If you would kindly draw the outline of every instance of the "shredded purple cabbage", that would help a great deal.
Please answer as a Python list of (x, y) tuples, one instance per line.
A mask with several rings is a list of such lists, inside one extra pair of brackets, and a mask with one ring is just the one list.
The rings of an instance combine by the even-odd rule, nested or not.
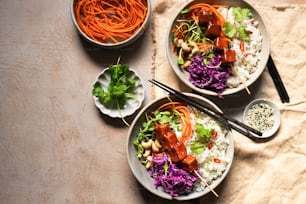
[[(166, 153), (165, 152), (163, 156), (152, 156), (153, 158), (153, 162), (152, 166), (148, 169), (149, 175), (155, 179), (155, 186), (157, 189), (160, 185), (161, 186), (163, 187), (165, 192), (169, 193), (172, 197), (175, 197), (180, 195), (189, 193), (192, 191), (194, 183), (198, 180), (198, 177), (195, 175), (177, 167), (178, 166), (174, 163), (170, 164), (168, 157)], [(168, 169), (166, 170), (165, 166), (168, 166)]]
[(203, 61), (203, 57), (200, 55), (196, 55), (192, 60), (191, 65), (190, 63), (189, 68), (190, 77), (189, 79), (191, 83), (197, 87), (204, 89), (208, 89), (214, 91), (218, 93), (222, 93), (227, 86), (226, 84), (227, 80), (231, 74), (227, 68), (225, 67), (220, 66), (221, 62), (221, 56), (219, 55), (215, 55), (211, 62), (207, 66), (214, 67), (218, 67), (216, 68), (208, 68)]

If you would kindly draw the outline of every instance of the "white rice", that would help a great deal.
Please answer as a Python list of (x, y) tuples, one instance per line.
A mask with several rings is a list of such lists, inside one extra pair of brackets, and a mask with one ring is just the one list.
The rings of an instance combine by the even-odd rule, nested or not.
[[(204, 178), (207, 183), (211, 184), (215, 180), (221, 176), (225, 170), (229, 162), (226, 156), (227, 150), (229, 146), (230, 142), (226, 135), (228, 130), (224, 128), (218, 123), (210, 117), (203, 113), (191, 108), (193, 124), (199, 123), (203, 125), (207, 129), (213, 129), (218, 132), (217, 138), (213, 141), (212, 139), (213, 145), (211, 149), (206, 148), (201, 154), (196, 154), (191, 151), (191, 144), (198, 139), (199, 136), (194, 132), (190, 140), (186, 145), (187, 153), (193, 155), (197, 160), (200, 171), (199, 170), (200, 175)], [(203, 181), (199, 180), (195, 185), (195, 191), (202, 191), (207, 187)], [(217, 164), (214, 160), (214, 158), (218, 158), (221, 162)]]
[[(240, 40), (235, 37), (232, 41), (232, 49), (234, 49), (236, 53), (236, 61), (234, 65), (235, 76), (231, 76), (227, 81), (227, 87), (233, 88), (238, 86), (243, 83), (250, 78), (250, 75), (255, 72), (257, 68), (260, 61), (260, 54), (262, 47), (263, 37), (258, 28), (258, 22), (253, 18), (241, 22), (246, 26), (247, 30), (251, 32), (250, 37), (250, 41), (246, 42), (245, 40), (244, 43), (245, 50), (243, 53), (240, 48)], [(223, 8), (219, 10), (221, 14), (225, 17), (227, 22), (229, 22), (233, 24), (237, 24), (234, 19), (233, 11), (233, 7), (228, 8), (230, 9)]]

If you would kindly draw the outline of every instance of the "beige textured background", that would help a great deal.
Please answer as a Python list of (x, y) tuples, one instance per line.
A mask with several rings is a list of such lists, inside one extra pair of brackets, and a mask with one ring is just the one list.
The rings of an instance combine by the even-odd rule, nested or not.
[[(133, 46), (120, 51), (105, 51), (92, 46), (80, 38), (73, 26), (70, 14), (70, 1), (46, 1), (32, 0), (16, 1), (2, 0), (0, 8), (0, 166), (0, 203), (95, 203), (104, 204), (123, 203), (140, 204), (175, 203), (160, 199), (149, 193), (137, 183), (130, 170), (126, 160), (125, 145), (128, 128), (119, 120), (114, 120), (100, 114), (94, 105), (91, 95), (91, 87), (96, 76), (104, 67), (115, 62), (120, 54), (122, 63), (127, 63), (136, 70), (143, 78), (147, 89), (145, 103), (149, 102), (152, 93), (147, 80), (152, 77), (153, 45), (150, 30)], [(235, 152), (246, 157), (231, 170), (242, 174), (232, 174), (217, 190), (221, 197), (218, 201), (211, 195), (198, 200), (184, 203), (201, 203), (205, 201), (216, 203), (299, 203), (298, 201), (305, 200), (305, 140), (302, 136), (306, 132), (299, 126), (305, 126), (305, 114), (299, 111), (305, 107), (303, 102), (296, 106), (283, 107), (283, 110), (294, 110), (286, 112), (285, 116), (295, 116), (293, 120), (283, 122), (288, 123), (290, 128), (283, 126), (278, 137), (268, 143), (256, 144), (245, 138), (237, 136), (238, 144)], [(284, 77), (291, 90), (303, 88), (293, 85), (295, 79)], [(237, 106), (231, 105), (225, 110), (233, 115), (237, 114)], [(302, 90), (294, 95), (296, 103), (306, 95)], [(273, 98), (279, 100), (271, 81), (269, 85)], [(279, 50), (273, 50), (277, 63), (284, 55), (277, 55)], [(265, 180), (270, 175), (279, 178), (270, 183)], [(305, 71), (304, 59), (296, 65)], [(253, 153), (263, 149), (266, 153), (259, 156)], [(306, 3), (305, 0), (287, 1), (291, 3)], [(300, 44), (298, 48), (305, 50), (305, 44)], [(296, 71), (296, 77), (305, 73)], [(251, 0), (260, 6), (261, 1)], [(292, 39), (293, 43), (302, 39)], [(153, 7), (158, 0), (152, 1)], [(252, 161), (256, 166), (249, 166)], [(278, 161), (282, 161), (284, 165), (280, 165)], [(281, 73), (286, 76), (286, 70)], [(255, 175), (257, 179), (250, 179)], [(304, 15), (299, 19), (305, 19)], [(292, 57), (296, 56), (292, 51)]]

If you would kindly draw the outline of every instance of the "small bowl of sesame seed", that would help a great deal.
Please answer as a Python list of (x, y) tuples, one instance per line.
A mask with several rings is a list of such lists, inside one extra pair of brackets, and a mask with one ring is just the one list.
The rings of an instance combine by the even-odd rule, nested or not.
[(261, 136), (255, 136), (254, 134), (254, 137), (261, 138), (266, 138), (271, 137), (278, 131), (280, 124), (280, 112), (276, 104), (269, 100), (265, 99), (256, 99), (252, 101), (246, 106), (246, 107), (243, 114), (243, 121), (248, 125), (258, 130), (264, 134)]

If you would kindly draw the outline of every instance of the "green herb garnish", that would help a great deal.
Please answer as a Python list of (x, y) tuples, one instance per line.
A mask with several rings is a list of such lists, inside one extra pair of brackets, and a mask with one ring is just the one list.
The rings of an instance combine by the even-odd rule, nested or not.
[(179, 56), (178, 57), (177, 62), (179, 65), (183, 65), (184, 64), (184, 60), (182, 56), (182, 50), (183, 52), (182, 47), (179, 52)]
[(248, 31), (246, 30), (246, 26), (244, 25), (243, 20), (252, 18), (252, 14), (249, 8), (243, 8), (237, 7), (233, 9), (233, 12), (234, 18), (236, 22), (235, 24), (229, 23), (231, 22), (226, 22), (223, 26), (223, 30), (226, 36), (230, 38), (235, 38), (235, 37), (243, 41), (249, 41), (250, 39), (250, 35)]
[(206, 140), (211, 139), (212, 135), (214, 131), (214, 129), (206, 129), (204, 126), (204, 125), (197, 123), (196, 126), (195, 132), (200, 136), (203, 138), (208, 139)]
[(194, 141), (191, 145), (191, 151), (196, 154), (201, 154), (204, 150), (207, 145), (208, 141), (213, 137), (214, 129), (209, 129), (205, 128), (203, 124), (197, 123), (195, 129), (195, 131), (198, 137), (198, 140)]
[(165, 176), (167, 176), (168, 171), (169, 167), (167, 163), (165, 163), (163, 167), (165, 172)]
[(238, 32), (239, 38), (243, 41), (249, 41), (250, 39), (250, 35), (248, 31), (247, 31), (245, 26), (241, 26), (238, 28)]
[(204, 143), (199, 140), (194, 141), (191, 145), (191, 151), (196, 154), (201, 154), (204, 150), (205, 146)]
[(179, 57), (177, 61), (179, 65), (183, 65), (184, 63), (184, 59), (181, 57)]
[(228, 36), (230, 38), (234, 38), (237, 32), (237, 29), (235, 25), (231, 23), (227, 22), (226, 21), (223, 27), (223, 30), (226, 36)]
[(184, 14), (185, 14), (191, 11), (190, 10), (189, 8), (186, 8), (184, 9), (179, 13)]
[(121, 64), (119, 63), (120, 59), (119, 57), (117, 64), (115, 65), (111, 65), (108, 67), (110, 72), (111, 77), (110, 82), (107, 88), (108, 89), (104, 89), (99, 81), (96, 82), (93, 86), (92, 94), (97, 97), (101, 103), (102, 104), (107, 107), (112, 108), (117, 108), (120, 112), (120, 109), (123, 109), (125, 105), (127, 100), (130, 98), (135, 98), (133, 91), (134, 91), (135, 86), (136, 82), (135, 80), (131, 78), (131, 75), (128, 64)]
[(248, 19), (252, 17), (252, 13), (251, 13), (250, 9), (246, 8), (237, 7), (233, 9), (233, 11), (234, 19), (239, 22), (243, 21), (244, 19)]

